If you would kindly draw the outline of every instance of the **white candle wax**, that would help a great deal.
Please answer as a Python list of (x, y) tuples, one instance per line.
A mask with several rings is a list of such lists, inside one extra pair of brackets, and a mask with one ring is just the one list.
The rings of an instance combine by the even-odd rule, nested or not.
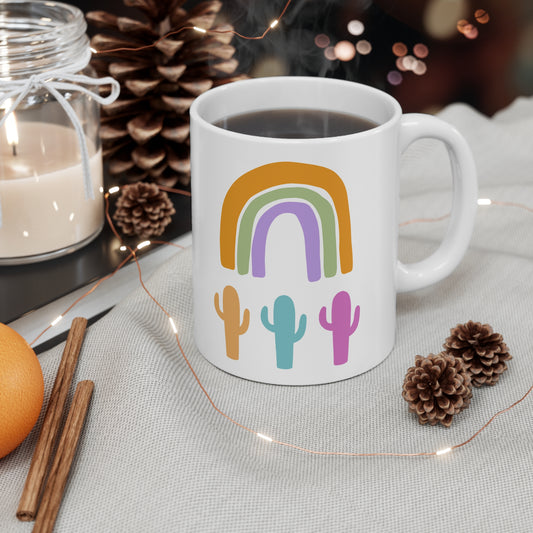
[(86, 200), (78, 139), (73, 129), (54, 124), (30, 122), (18, 122), (18, 142), (15, 155), (7, 140), (6, 131), (0, 131), (0, 199), (3, 222), (0, 232), (0, 259), (23, 257), (48, 253), (68, 248), (97, 235), (103, 224), (103, 183), (101, 150), (95, 151), (89, 142), (90, 167), (94, 200)]

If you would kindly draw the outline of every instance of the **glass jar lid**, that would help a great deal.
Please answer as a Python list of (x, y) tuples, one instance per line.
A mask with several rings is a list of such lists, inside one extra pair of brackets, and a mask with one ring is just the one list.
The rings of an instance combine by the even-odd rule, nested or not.
[(87, 25), (82, 11), (74, 6), (58, 2), (38, 0), (8, 0), (0, 2), (0, 80), (18, 79), (52, 70), (62, 69), (72, 63), (78, 63), (86, 56), (88, 64), (90, 57), (89, 39), (86, 34)]

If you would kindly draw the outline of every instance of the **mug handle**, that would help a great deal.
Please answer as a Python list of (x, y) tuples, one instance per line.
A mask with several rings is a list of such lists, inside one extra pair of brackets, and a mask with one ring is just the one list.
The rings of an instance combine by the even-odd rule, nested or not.
[(437, 250), (427, 258), (415, 263), (405, 264), (398, 261), (397, 268), (397, 292), (405, 292), (425, 287), (443, 279), (453, 271), (461, 260), (468, 247), (473, 229), (477, 203), (477, 181), (475, 165), (472, 154), (466, 141), (456, 129), (447, 123), (433, 116), (413, 113), (404, 115), (401, 120), (400, 139), (400, 148), (401, 154), (415, 140), (423, 138), (433, 138), (444, 142), (448, 151), (451, 164), (453, 183), (453, 197), (450, 218), (445, 237)]

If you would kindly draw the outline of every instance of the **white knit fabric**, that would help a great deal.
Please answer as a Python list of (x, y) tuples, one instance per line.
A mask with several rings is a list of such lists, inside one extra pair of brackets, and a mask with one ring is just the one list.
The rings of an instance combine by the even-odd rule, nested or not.
[[(209, 405), (179, 353), (167, 318), (140, 288), (88, 330), (75, 379), (94, 379), (95, 392), (56, 525), (56, 532), (345, 532), (529, 532), (533, 530), (533, 397), (498, 418), (470, 444), (441, 457), (329, 457), (313, 456), (265, 442), (229, 423)], [(196, 350), (191, 335), (191, 250), (176, 253), (146, 284), (175, 319), (187, 355), (217, 405), (238, 421), (274, 438), (314, 449), (363, 452), (396, 451), (401, 452), (434, 451), (466, 440), (499, 410), (520, 398), (533, 382), (533, 215), (516, 207), (479, 207), (472, 244), (457, 271), (434, 287), (398, 296), (397, 346), (380, 366), (360, 376), (335, 384), (304, 387), (285, 387), (254, 383), (225, 374), (206, 362)], [(451, 428), (420, 426), (400, 395), (404, 376), (416, 354), (438, 353), (451, 327), (471, 319), (490, 324), (503, 335), (513, 357), (498, 385), (475, 390), (470, 408), (456, 417)], [(480, 197), (519, 202), (533, 206), (533, 99), (521, 99), (490, 120), (464, 105), (451, 105), (440, 115), (463, 133), (473, 149), (480, 177)], [(439, 216), (449, 210), (449, 169), (444, 148), (425, 140), (413, 146), (403, 160), (401, 219)], [(30, 532), (33, 524), (17, 522), (15, 514), (40, 424), (13, 454), (0, 461), (0, 529), (2, 533)], [(435, 248), (447, 226), (445, 222), (412, 224), (401, 229), (400, 254), (403, 261), (418, 260)], [(40, 356), (48, 399), (63, 345)]]

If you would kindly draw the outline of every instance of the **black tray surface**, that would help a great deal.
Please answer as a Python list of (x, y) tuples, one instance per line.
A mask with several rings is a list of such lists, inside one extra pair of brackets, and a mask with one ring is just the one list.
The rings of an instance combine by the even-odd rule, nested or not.
[[(112, 272), (125, 257), (127, 253), (119, 250), (120, 243), (107, 224), (97, 238), (86, 246), (68, 255), (47, 261), (17, 266), (0, 266), (0, 323), (8, 323), (31, 311), (49, 303)], [(189, 197), (175, 194), (170, 195), (175, 207), (176, 213), (164, 234), (156, 240), (169, 241), (191, 231), (191, 202)], [(139, 256), (154, 249), (153, 245), (139, 251)], [(134, 240), (126, 240), (127, 244), (134, 245), (139, 242), (138, 238)]]

